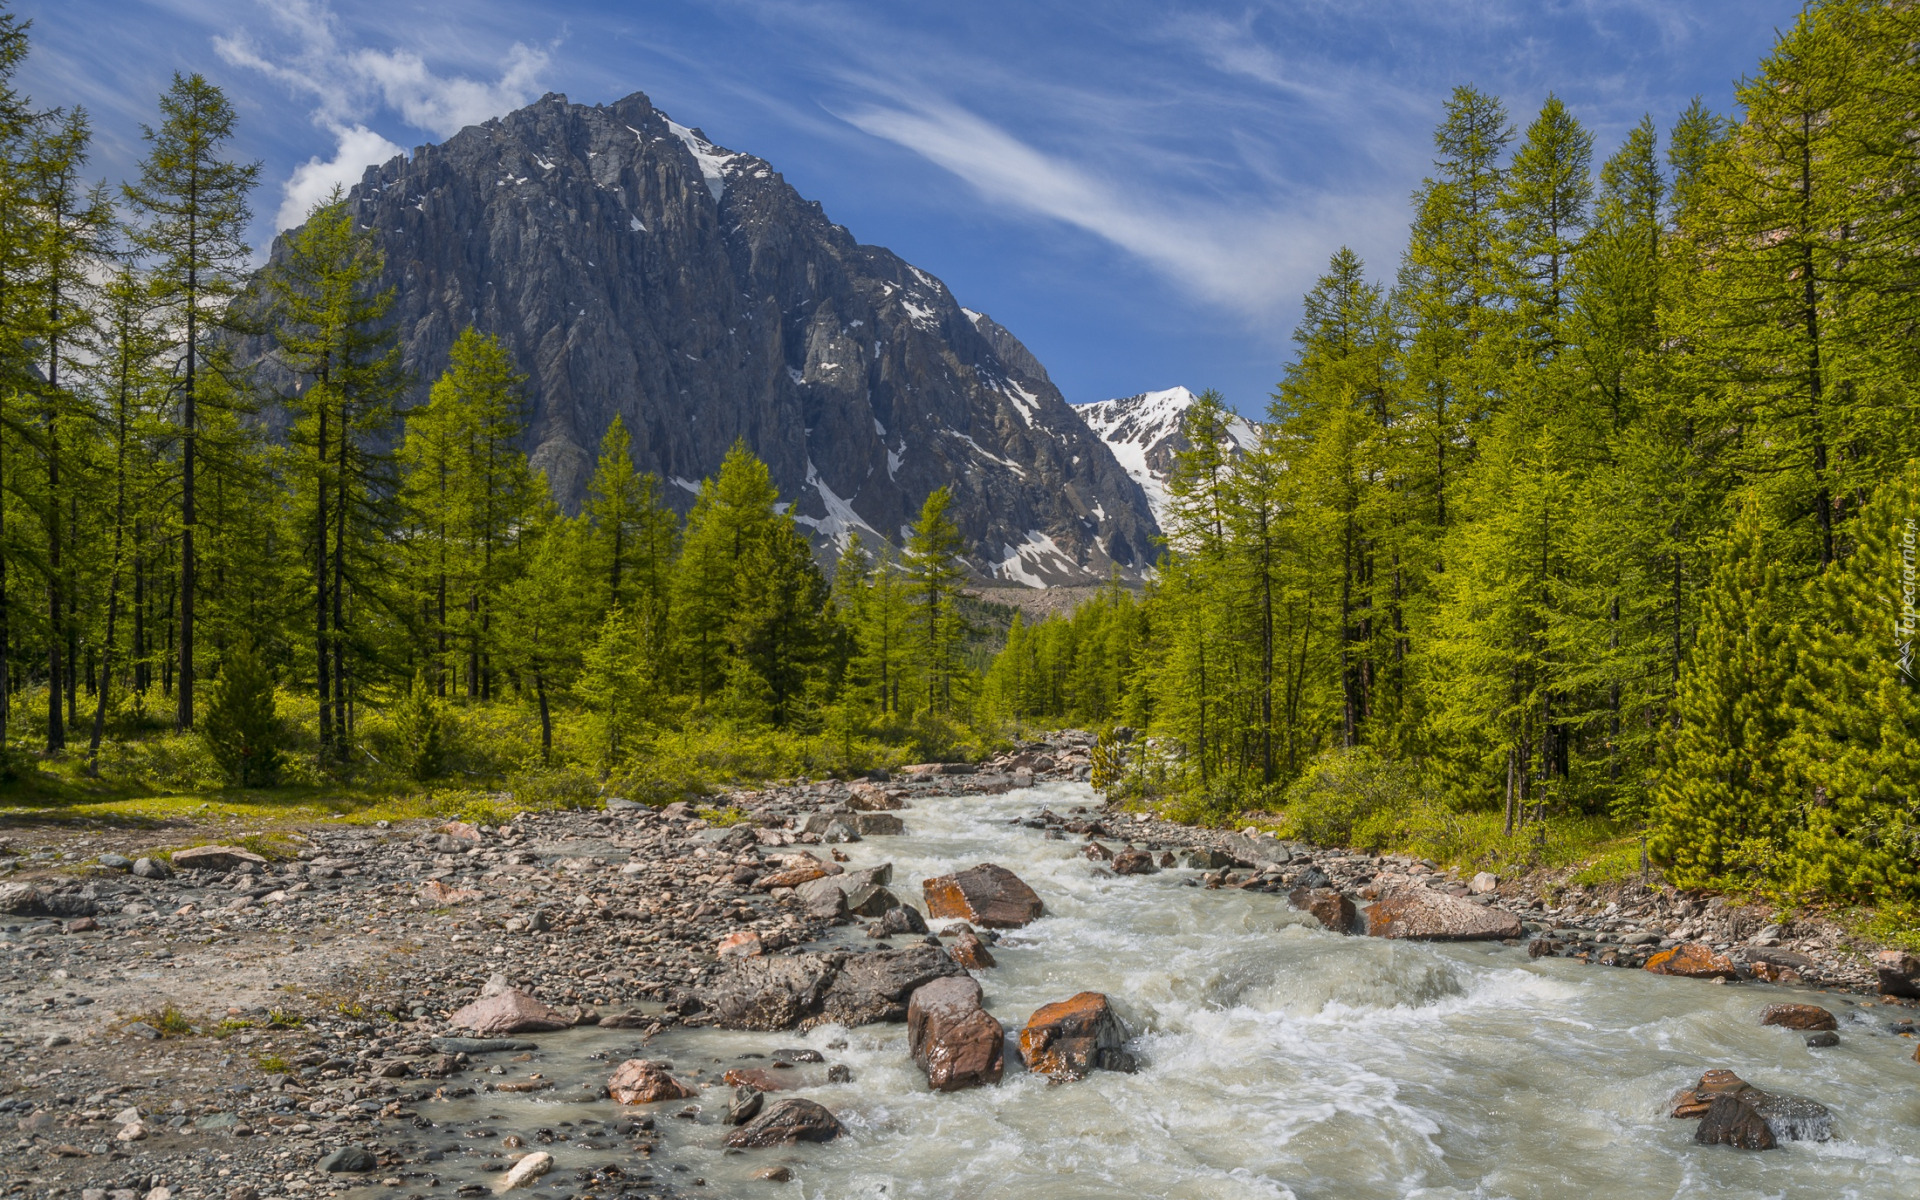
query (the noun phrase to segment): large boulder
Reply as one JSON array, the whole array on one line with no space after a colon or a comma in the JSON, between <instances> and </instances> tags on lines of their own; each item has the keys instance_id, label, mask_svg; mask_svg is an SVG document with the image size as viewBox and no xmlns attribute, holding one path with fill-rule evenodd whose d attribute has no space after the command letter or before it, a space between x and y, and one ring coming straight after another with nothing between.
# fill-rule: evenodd
<instances>
[{"instance_id":1,"label":"large boulder","mask_svg":"<svg viewBox=\"0 0 1920 1200\"><path fill-rule=\"evenodd\" d=\"M263 868L268 864L265 858L244 848L220 845L207 845L176 851L171 856L172 865L177 870L206 870L229 871L244 864Z\"/></svg>"},{"instance_id":2,"label":"large boulder","mask_svg":"<svg viewBox=\"0 0 1920 1200\"><path fill-rule=\"evenodd\" d=\"M884 789L868 784L855 784L849 789L848 808L856 812L870 813L900 810L907 807L904 801L889 795Z\"/></svg>"},{"instance_id":3,"label":"large boulder","mask_svg":"<svg viewBox=\"0 0 1920 1200\"><path fill-rule=\"evenodd\" d=\"M922 884L929 917L956 918L987 928L1011 928L1026 925L1043 914L1043 905L1036 893L1012 872L995 864L983 864L956 874L925 879Z\"/></svg>"},{"instance_id":4,"label":"large boulder","mask_svg":"<svg viewBox=\"0 0 1920 1200\"><path fill-rule=\"evenodd\" d=\"M1831 1011L1821 1006L1809 1004L1786 1003L1770 1005L1761 1013L1760 1024L1764 1026L1780 1026L1791 1029L1806 1031L1831 1031L1837 1029L1837 1020Z\"/></svg>"},{"instance_id":5,"label":"large boulder","mask_svg":"<svg viewBox=\"0 0 1920 1200\"><path fill-rule=\"evenodd\" d=\"M997 965L985 943L972 928L963 923L951 932L954 939L947 952L959 963L970 970L993 968Z\"/></svg>"},{"instance_id":6,"label":"large boulder","mask_svg":"<svg viewBox=\"0 0 1920 1200\"><path fill-rule=\"evenodd\" d=\"M1277 838L1267 834L1231 834L1224 839L1223 846L1225 853L1233 858L1237 864L1248 867L1260 867L1276 864L1286 864L1292 861L1293 855L1291 849Z\"/></svg>"},{"instance_id":7,"label":"large boulder","mask_svg":"<svg viewBox=\"0 0 1920 1200\"><path fill-rule=\"evenodd\" d=\"M1496 940L1520 937L1524 931L1521 921L1510 913L1423 887L1393 890L1363 910L1364 931L1369 936L1400 939L1431 940Z\"/></svg>"},{"instance_id":8,"label":"large boulder","mask_svg":"<svg viewBox=\"0 0 1920 1200\"><path fill-rule=\"evenodd\" d=\"M1651 973L1701 979L1718 978L1732 980L1739 978L1738 969L1730 957L1714 950L1706 943L1681 943L1650 956L1643 968Z\"/></svg>"},{"instance_id":9,"label":"large boulder","mask_svg":"<svg viewBox=\"0 0 1920 1200\"><path fill-rule=\"evenodd\" d=\"M887 812L850 813L851 827L862 836L882 836L903 834L905 830L903 822L899 817Z\"/></svg>"},{"instance_id":10,"label":"large boulder","mask_svg":"<svg viewBox=\"0 0 1920 1200\"><path fill-rule=\"evenodd\" d=\"M1883 995L1907 998L1920 998L1920 958L1900 950L1882 950L1875 955L1874 964L1878 978L1879 993Z\"/></svg>"},{"instance_id":11,"label":"large boulder","mask_svg":"<svg viewBox=\"0 0 1920 1200\"><path fill-rule=\"evenodd\" d=\"M97 905L93 899L80 894L56 892L48 888L28 883L0 884L0 914L23 916L39 916L65 918L82 918L97 915Z\"/></svg>"},{"instance_id":12,"label":"large boulder","mask_svg":"<svg viewBox=\"0 0 1920 1200\"><path fill-rule=\"evenodd\" d=\"M1764 1150L1776 1148L1777 1142L1764 1118L1739 1095L1720 1095L1711 1101L1695 1133L1695 1142L1704 1145L1724 1144L1747 1150Z\"/></svg>"},{"instance_id":13,"label":"large boulder","mask_svg":"<svg viewBox=\"0 0 1920 1200\"><path fill-rule=\"evenodd\" d=\"M727 971L695 992L715 1024L728 1029L772 1031L792 1028L818 1010L820 1001L838 970L833 956L796 955L729 959Z\"/></svg>"},{"instance_id":14,"label":"large boulder","mask_svg":"<svg viewBox=\"0 0 1920 1200\"><path fill-rule=\"evenodd\" d=\"M1082 1078L1093 1069L1104 1069L1131 1072L1136 1064L1124 1047L1128 1033L1104 993L1083 992L1066 1000L1049 1004L1036 1011L1020 1034L1020 1050L1030 1070L1063 1079Z\"/></svg>"},{"instance_id":15,"label":"large boulder","mask_svg":"<svg viewBox=\"0 0 1920 1200\"><path fill-rule=\"evenodd\" d=\"M828 1110L815 1102L799 1098L788 1098L775 1103L751 1121L728 1136L725 1144L731 1148L758 1148L793 1144L800 1141L826 1142L843 1133L842 1126Z\"/></svg>"},{"instance_id":16,"label":"large boulder","mask_svg":"<svg viewBox=\"0 0 1920 1200\"><path fill-rule=\"evenodd\" d=\"M548 1031L568 1028L574 1023L570 1016L545 1004L534 996L514 988L505 988L484 996L453 1013L448 1019L453 1026L467 1029L481 1036L493 1036L510 1033Z\"/></svg>"},{"instance_id":17,"label":"large boulder","mask_svg":"<svg viewBox=\"0 0 1920 1200\"><path fill-rule=\"evenodd\" d=\"M848 1026L885 1022L905 1021L909 999L916 990L940 978L966 977L964 968L939 947L922 945L895 950L870 952L847 957L823 994L818 1014L808 1020L808 1024L840 1023Z\"/></svg>"},{"instance_id":18,"label":"large boulder","mask_svg":"<svg viewBox=\"0 0 1920 1200\"><path fill-rule=\"evenodd\" d=\"M606 1084L609 1096L617 1103L625 1105L645 1104L665 1100L693 1098L698 1096L698 1089L682 1083L671 1076L664 1065L646 1059L629 1059L616 1068Z\"/></svg>"},{"instance_id":19,"label":"large boulder","mask_svg":"<svg viewBox=\"0 0 1920 1200\"><path fill-rule=\"evenodd\" d=\"M1152 854L1145 850L1126 849L1114 855L1111 861L1111 867L1116 875L1152 874L1157 870Z\"/></svg>"},{"instance_id":20,"label":"large boulder","mask_svg":"<svg viewBox=\"0 0 1920 1200\"><path fill-rule=\"evenodd\" d=\"M1336 889L1296 887L1289 894L1289 903L1295 909L1307 912L1314 917L1328 930L1343 934L1351 933L1359 919L1353 900Z\"/></svg>"},{"instance_id":21,"label":"large boulder","mask_svg":"<svg viewBox=\"0 0 1920 1200\"><path fill-rule=\"evenodd\" d=\"M810 918L831 920L848 914L846 894L835 876L824 876L804 883L795 888L795 894Z\"/></svg>"},{"instance_id":22,"label":"large boulder","mask_svg":"<svg viewBox=\"0 0 1920 1200\"><path fill-rule=\"evenodd\" d=\"M965 976L939 978L913 991L906 1015L911 1056L926 1074L931 1090L946 1092L998 1082L1002 1077L1005 1028L983 1008L980 984Z\"/></svg>"}]
</instances>

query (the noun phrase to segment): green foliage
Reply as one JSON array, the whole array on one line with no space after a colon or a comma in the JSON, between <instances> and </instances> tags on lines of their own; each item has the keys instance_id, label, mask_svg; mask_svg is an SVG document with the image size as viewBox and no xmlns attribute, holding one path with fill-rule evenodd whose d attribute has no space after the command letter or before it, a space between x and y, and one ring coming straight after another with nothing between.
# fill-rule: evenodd
<instances>
[{"instance_id":1,"label":"green foliage","mask_svg":"<svg viewBox=\"0 0 1920 1200\"><path fill-rule=\"evenodd\" d=\"M271 671L252 649L238 649L228 654L211 691L210 700L200 730L201 740L230 783L240 787L272 787L279 781L286 735L278 711L276 685Z\"/></svg>"},{"instance_id":2,"label":"green foliage","mask_svg":"<svg viewBox=\"0 0 1920 1200\"><path fill-rule=\"evenodd\" d=\"M1287 791L1285 813L1289 835L1321 845L1379 848L1392 843L1392 823L1422 808L1426 800L1417 770L1385 759L1367 747L1330 750L1316 757Z\"/></svg>"},{"instance_id":3,"label":"green foliage","mask_svg":"<svg viewBox=\"0 0 1920 1200\"><path fill-rule=\"evenodd\" d=\"M400 768L413 780L423 782L438 778L445 770L448 749L449 731L448 715L443 704L435 697L422 672L416 675L394 711L393 722Z\"/></svg>"}]
</instances>

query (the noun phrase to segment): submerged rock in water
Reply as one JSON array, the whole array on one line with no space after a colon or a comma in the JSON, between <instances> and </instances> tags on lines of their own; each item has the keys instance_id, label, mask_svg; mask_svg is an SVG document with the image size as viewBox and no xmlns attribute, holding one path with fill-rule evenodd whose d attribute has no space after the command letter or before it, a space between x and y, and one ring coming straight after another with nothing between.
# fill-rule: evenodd
<instances>
[{"instance_id":1,"label":"submerged rock in water","mask_svg":"<svg viewBox=\"0 0 1920 1200\"><path fill-rule=\"evenodd\" d=\"M499 1194L527 1185L533 1180L548 1173L551 1169L554 1161L550 1153L537 1151L527 1155L514 1164L493 1187L494 1193Z\"/></svg>"},{"instance_id":2,"label":"submerged rock in water","mask_svg":"<svg viewBox=\"0 0 1920 1200\"><path fill-rule=\"evenodd\" d=\"M1644 967L1646 971L1657 974L1697 978L1718 978L1733 980L1740 976L1732 959L1703 943L1684 943L1658 952L1649 958Z\"/></svg>"},{"instance_id":3,"label":"submerged rock in water","mask_svg":"<svg viewBox=\"0 0 1920 1200\"><path fill-rule=\"evenodd\" d=\"M1362 912L1366 934L1375 937L1424 940L1495 940L1521 937L1524 931L1521 921L1510 913L1426 888L1409 888L1390 892Z\"/></svg>"},{"instance_id":4,"label":"submerged rock in water","mask_svg":"<svg viewBox=\"0 0 1920 1200\"><path fill-rule=\"evenodd\" d=\"M1778 1144L1767 1123L1753 1107L1744 1102L1741 1095L1729 1094L1716 1097L1710 1103L1695 1134L1696 1143L1704 1145L1725 1144L1748 1150L1765 1150L1775 1148Z\"/></svg>"},{"instance_id":5,"label":"submerged rock in water","mask_svg":"<svg viewBox=\"0 0 1920 1200\"><path fill-rule=\"evenodd\" d=\"M1002 1078L1005 1034L1002 1024L983 1009L981 986L968 976L940 978L913 991L906 1014L910 1054L926 1074L931 1090L946 1092L998 1082Z\"/></svg>"},{"instance_id":6,"label":"submerged rock in water","mask_svg":"<svg viewBox=\"0 0 1920 1200\"><path fill-rule=\"evenodd\" d=\"M1030 1070L1059 1078L1082 1078L1094 1068L1130 1072L1135 1069L1134 1059L1124 1048L1128 1033L1104 994L1086 991L1066 1000L1049 1004L1036 1011L1020 1034L1020 1050Z\"/></svg>"},{"instance_id":7,"label":"submerged rock in water","mask_svg":"<svg viewBox=\"0 0 1920 1200\"><path fill-rule=\"evenodd\" d=\"M1671 1115L1677 1119L1702 1118L1704 1127L1695 1134L1699 1144L1730 1144L1746 1149L1770 1149L1779 1141L1826 1141L1832 1137L1832 1114L1818 1102L1784 1093L1770 1093L1754 1087L1729 1070L1717 1069L1706 1072L1694 1087L1680 1092L1674 1099ZM1754 1132L1757 1121L1764 1136Z\"/></svg>"},{"instance_id":8,"label":"submerged rock in water","mask_svg":"<svg viewBox=\"0 0 1920 1200\"><path fill-rule=\"evenodd\" d=\"M1351 899L1336 890L1324 888L1295 888L1289 894L1289 903L1295 909L1307 912L1314 917L1328 930L1343 934L1351 933L1357 921L1357 911Z\"/></svg>"},{"instance_id":9,"label":"submerged rock in water","mask_svg":"<svg viewBox=\"0 0 1920 1200\"><path fill-rule=\"evenodd\" d=\"M1791 1029L1807 1031L1831 1031L1837 1029L1837 1021L1832 1011L1817 1005L1793 1003L1769 1005L1761 1014L1759 1023L1763 1026L1779 1026Z\"/></svg>"},{"instance_id":10,"label":"submerged rock in water","mask_svg":"<svg viewBox=\"0 0 1920 1200\"><path fill-rule=\"evenodd\" d=\"M1012 872L995 864L982 864L969 870L923 880L922 887L930 916L937 918L958 918L986 928L1011 928L1026 925L1043 914L1043 905L1036 893Z\"/></svg>"},{"instance_id":11,"label":"submerged rock in water","mask_svg":"<svg viewBox=\"0 0 1920 1200\"><path fill-rule=\"evenodd\" d=\"M747 1085L736 1085L730 1102L726 1118L727 1125L737 1126L742 1125L759 1114L764 1104L764 1094L760 1089Z\"/></svg>"},{"instance_id":12,"label":"submerged rock in water","mask_svg":"<svg viewBox=\"0 0 1920 1200\"><path fill-rule=\"evenodd\" d=\"M839 1136L844 1130L829 1110L814 1102L798 1098L788 1098L777 1103L727 1137L726 1146L734 1148L757 1148L792 1144L799 1141L824 1142Z\"/></svg>"},{"instance_id":13,"label":"submerged rock in water","mask_svg":"<svg viewBox=\"0 0 1920 1200\"><path fill-rule=\"evenodd\" d=\"M698 1089L675 1080L662 1064L643 1059L631 1059L624 1062L613 1072L606 1085L609 1096L617 1103L625 1105L645 1104L665 1100L692 1098L698 1096Z\"/></svg>"}]
</instances>

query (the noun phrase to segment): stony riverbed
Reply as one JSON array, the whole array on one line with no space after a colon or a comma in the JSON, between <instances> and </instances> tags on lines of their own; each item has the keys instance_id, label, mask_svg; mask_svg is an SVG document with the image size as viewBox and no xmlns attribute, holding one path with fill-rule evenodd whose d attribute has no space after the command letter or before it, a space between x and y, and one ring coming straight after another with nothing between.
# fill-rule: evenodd
<instances>
[{"instance_id":1,"label":"stony riverbed","mask_svg":"<svg viewBox=\"0 0 1920 1200\"><path fill-rule=\"evenodd\" d=\"M316 826L284 864L201 853L202 869L167 872L149 860L166 838L108 831L13 832L0 936L0 1173L9 1193L108 1200L294 1197L356 1192L402 1200L488 1191L526 1155L551 1154L552 1169L529 1184L541 1198L718 1194L869 1195L1561 1195L1554 1173L1636 1164L1647 1183L1615 1194L1674 1195L1687 1181L1787 1191L1810 1160L1857 1195L1912 1195L1920 1098L1911 1009L1874 994L1869 951L1828 926L1656 891L1541 891L1542 880L1463 879L1416 861L1324 851L1104 811L1084 784L1086 739L1069 737L968 775L928 773L872 784L804 784L732 796L733 823L711 826L684 809L528 814L501 828ZM1045 903L1047 916L1018 930L979 930L996 966L976 969L988 1007L1013 1031L1039 1006L1088 990L1112 996L1141 1069L1050 1087L1011 1057L1000 1085L949 1096L929 1092L899 1025L822 1022L785 1032L722 1029L711 997L745 953L866 955L928 945L915 920L883 924L900 900L925 908L919 880L983 861L1011 865ZM1840 1138L1722 1168L1667 1127L1664 1098L1711 1066L1822 1098L1838 1115ZM725 1152L730 1070L820 1103L847 1132L826 1146ZM1364 934L1365 913L1404 895L1434 896L1518 926L1513 937L1453 945L1328 935L1329 921ZM491 985L535 994L568 1025L484 1049L450 1019ZM698 1098L622 1108L604 1096L616 1064L660 1060ZM1838 1047L1816 1048L1755 1020L1765 1000L1813 999L1839 1016ZM861 888L760 886L809 862L891 876ZM1702 979L1659 979L1637 966L1682 949Z\"/></svg>"}]
</instances>

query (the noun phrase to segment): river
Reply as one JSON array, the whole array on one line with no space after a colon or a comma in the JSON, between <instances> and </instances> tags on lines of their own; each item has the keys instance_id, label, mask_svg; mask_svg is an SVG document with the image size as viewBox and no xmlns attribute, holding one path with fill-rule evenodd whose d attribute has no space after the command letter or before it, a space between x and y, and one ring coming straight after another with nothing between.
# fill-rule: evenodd
<instances>
[{"instance_id":1,"label":"river","mask_svg":"<svg viewBox=\"0 0 1920 1200\"><path fill-rule=\"evenodd\" d=\"M1746 984L1723 986L1545 958L1495 944L1419 944L1326 934L1279 896L1183 886L1196 872L1175 869L1144 877L1098 877L1075 841L1050 840L1009 820L1044 805L1060 811L1097 802L1085 784L1054 784L992 797L930 797L904 813L909 833L845 846L854 868L892 861L895 892L918 905L920 878L992 861L1014 870L1043 897L1048 915L992 947L1000 966L979 973L989 1009L1014 1033L1038 1006L1086 990L1108 993L1130 1026L1141 1070L1057 1085L1011 1068L1000 1087L933 1095L907 1055L904 1026L817 1029L801 1035L672 1030L639 1052L633 1032L585 1029L541 1036L540 1069L578 1089L630 1053L671 1060L680 1076L708 1079L779 1047L811 1047L852 1069L852 1083L826 1083L824 1066L799 1068L806 1095L837 1113L848 1134L830 1144L729 1154L722 1150L727 1088L707 1092L698 1123L668 1118L685 1103L653 1105L664 1137L655 1170L713 1196L1000 1200L1495 1198L1847 1197L1910 1200L1920 1195L1920 1071L1910 1040L1874 1032L1884 1010L1831 995ZM1757 1086L1809 1096L1834 1110L1836 1139L1757 1153L1693 1144L1694 1123L1666 1117L1668 1097L1711 1067L1729 1067ZM419 1105L431 1120L490 1115L501 1133L615 1115L613 1104L555 1100L557 1092ZM1776 1000L1822 1001L1841 1017L1841 1046L1814 1051L1793 1031L1756 1025L1759 1009ZM579 1194L572 1169L622 1161L618 1151L575 1144L551 1143L558 1166L533 1196ZM451 1183L473 1170L468 1155L451 1156L441 1174ZM792 1182L753 1181L755 1170L786 1164Z\"/></svg>"}]
</instances>

